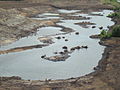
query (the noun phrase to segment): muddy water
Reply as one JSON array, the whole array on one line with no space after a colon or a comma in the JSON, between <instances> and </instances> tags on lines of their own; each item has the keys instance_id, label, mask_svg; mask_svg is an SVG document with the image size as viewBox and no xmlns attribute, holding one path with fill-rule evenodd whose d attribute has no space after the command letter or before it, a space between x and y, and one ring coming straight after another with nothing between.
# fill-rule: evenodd
<instances>
[{"instance_id":1,"label":"muddy water","mask_svg":"<svg viewBox=\"0 0 120 90\"><path fill-rule=\"evenodd\" d=\"M62 33L64 32L59 31L63 28L57 27L47 27L39 28L37 34L35 35L20 39L20 40L10 45L2 47L0 49L3 50L12 48L17 47L29 45L39 44L41 43L37 38L42 36L51 35L53 39L54 43L46 47L38 49L27 50L22 52L11 53L2 55L0 55L0 76L19 76L23 78L24 79L31 79L35 80L38 79L45 80L46 78L49 79L64 79L68 78L81 76L89 73L93 71L93 67L95 67L98 63L98 62L101 58L105 47L101 46L98 44L99 40L95 39L90 39L89 36L91 35L100 33L99 27L101 26L105 29L107 29L108 24L110 26L114 24L111 20L110 18L106 17L111 11L107 10L105 10L101 12L94 12L96 15L96 13L100 14L99 13L103 14L103 16L94 16L87 14L82 14L79 12L74 10L69 12L65 10L61 11L62 10L58 10L59 13L64 13L69 15L69 13L73 13L74 17L75 16L79 15L87 17L91 17L91 19L89 20L60 20L61 22L56 24L69 28L70 28L76 31L65 35L57 35L61 37L65 36L64 37L69 40L66 43L65 39L61 39L59 40L55 38L57 36L52 36L53 34ZM65 61L57 62L55 62L49 61L41 58L41 55L53 56L54 54L55 56L54 52L62 51L62 47L64 46L68 46L68 48L70 48L78 45L82 46L83 45L88 45L89 48L87 49L83 49L77 50L70 55L72 56ZM89 24L89 28L82 28L81 26L74 24L83 21L89 21L93 23L96 23L96 28L93 29L91 24L90 26ZM75 32L77 32L81 33L79 35L75 35ZM50 16L47 13L48 17Z\"/></svg>"}]
</instances>

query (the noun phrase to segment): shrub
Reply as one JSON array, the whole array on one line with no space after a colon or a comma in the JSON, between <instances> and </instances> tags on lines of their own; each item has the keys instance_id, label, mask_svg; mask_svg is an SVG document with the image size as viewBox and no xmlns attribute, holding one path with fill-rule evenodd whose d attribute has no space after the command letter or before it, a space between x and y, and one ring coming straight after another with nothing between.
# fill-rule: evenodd
<instances>
[{"instance_id":1,"label":"shrub","mask_svg":"<svg viewBox=\"0 0 120 90\"><path fill-rule=\"evenodd\" d=\"M112 36L111 33L106 30L102 30L100 34L100 37L103 38L110 38Z\"/></svg>"},{"instance_id":2,"label":"shrub","mask_svg":"<svg viewBox=\"0 0 120 90\"><path fill-rule=\"evenodd\" d=\"M108 17L114 18L112 17L120 18L120 12L114 12L116 13L109 14Z\"/></svg>"},{"instance_id":3,"label":"shrub","mask_svg":"<svg viewBox=\"0 0 120 90\"><path fill-rule=\"evenodd\" d=\"M120 25L116 25L118 26L114 26L112 32L112 37L120 37Z\"/></svg>"}]
</instances>

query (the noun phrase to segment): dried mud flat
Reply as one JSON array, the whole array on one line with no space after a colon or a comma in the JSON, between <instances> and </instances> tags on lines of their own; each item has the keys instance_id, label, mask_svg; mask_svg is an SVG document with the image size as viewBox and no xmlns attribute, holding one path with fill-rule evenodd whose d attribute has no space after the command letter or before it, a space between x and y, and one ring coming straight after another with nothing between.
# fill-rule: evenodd
<instances>
[{"instance_id":1,"label":"dried mud flat","mask_svg":"<svg viewBox=\"0 0 120 90\"><path fill-rule=\"evenodd\" d=\"M98 66L94 68L96 71L85 76L63 80L47 80L43 81L39 80L23 80L19 77L14 77L16 76L10 77L0 77L0 90L119 90L120 88L120 42L120 38L112 38L110 39L101 41L100 44L107 46L104 53L102 58L98 64ZM29 5L24 4L22 4L26 2L21 3L21 5L15 5L17 6L13 9L1 9L4 8L4 4L0 2L2 5L1 4L0 15L0 45L11 43L22 37L24 37L29 35L32 33L36 32L35 28L40 27L46 25L54 25L54 22L57 22L57 20L53 21L40 21L32 20L27 16L31 16L38 13L42 13L45 10L50 10L52 11L57 8L66 8L70 9L72 8L81 9L81 6L83 9L89 8L90 8L90 11L96 7L96 10L102 8L100 9L108 8L112 8L103 5L98 1L100 0L89 0L91 1L86 0L82 0L80 1L84 3L79 3L81 4L80 6L77 0L73 4L69 4L69 6L67 1L66 0L64 5L63 3L62 5L56 2L52 5L51 3L47 3L45 7L45 2L42 7L42 4L42 1L37 3L29 3ZM11 1L8 6L9 7L13 7L13 4L17 3L15 2L11 3ZM37 5L41 5L41 6L35 6ZM3 30L6 29L6 32ZM55 6L56 4L57 6L57 7ZM12 18L15 17L17 18ZM15 31L14 33L12 32Z\"/></svg>"}]
</instances>

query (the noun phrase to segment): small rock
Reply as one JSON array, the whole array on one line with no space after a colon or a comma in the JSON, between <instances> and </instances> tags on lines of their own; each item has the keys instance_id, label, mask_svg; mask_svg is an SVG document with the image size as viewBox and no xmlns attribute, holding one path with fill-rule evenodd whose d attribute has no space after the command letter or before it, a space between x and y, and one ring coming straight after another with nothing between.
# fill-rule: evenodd
<instances>
[{"instance_id":1,"label":"small rock","mask_svg":"<svg viewBox=\"0 0 120 90\"><path fill-rule=\"evenodd\" d=\"M77 35L79 35L79 32L74 33Z\"/></svg>"},{"instance_id":2,"label":"small rock","mask_svg":"<svg viewBox=\"0 0 120 90\"><path fill-rule=\"evenodd\" d=\"M67 51L69 50L64 50L65 53L69 52Z\"/></svg>"},{"instance_id":3,"label":"small rock","mask_svg":"<svg viewBox=\"0 0 120 90\"><path fill-rule=\"evenodd\" d=\"M82 46L82 48L86 48L87 50L88 46Z\"/></svg>"},{"instance_id":4,"label":"small rock","mask_svg":"<svg viewBox=\"0 0 120 90\"><path fill-rule=\"evenodd\" d=\"M78 46L75 48L79 50L79 49L82 47Z\"/></svg>"},{"instance_id":5,"label":"small rock","mask_svg":"<svg viewBox=\"0 0 120 90\"><path fill-rule=\"evenodd\" d=\"M64 39L66 37L63 36L62 38Z\"/></svg>"},{"instance_id":6,"label":"small rock","mask_svg":"<svg viewBox=\"0 0 120 90\"><path fill-rule=\"evenodd\" d=\"M96 26L92 26L92 28L96 28Z\"/></svg>"},{"instance_id":7,"label":"small rock","mask_svg":"<svg viewBox=\"0 0 120 90\"><path fill-rule=\"evenodd\" d=\"M64 52L59 52L59 54L64 54Z\"/></svg>"},{"instance_id":8,"label":"small rock","mask_svg":"<svg viewBox=\"0 0 120 90\"><path fill-rule=\"evenodd\" d=\"M99 67L95 67L92 69L97 70L99 69Z\"/></svg>"},{"instance_id":9,"label":"small rock","mask_svg":"<svg viewBox=\"0 0 120 90\"><path fill-rule=\"evenodd\" d=\"M72 51L73 51L76 49L74 48L69 49Z\"/></svg>"},{"instance_id":10,"label":"small rock","mask_svg":"<svg viewBox=\"0 0 120 90\"><path fill-rule=\"evenodd\" d=\"M99 29L103 29L103 27L99 27Z\"/></svg>"},{"instance_id":11,"label":"small rock","mask_svg":"<svg viewBox=\"0 0 120 90\"><path fill-rule=\"evenodd\" d=\"M57 39L61 39L61 37L56 37Z\"/></svg>"},{"instance_id":12,"label":"small rock","mask_svg":"<svg viewBox=\"0 0 120 90\"><path fill-rule=\"evenodd\" d=\"M65 39L65 41L68 41L68 39Z\"/></svg>"},{"instance_id":13,"label":"small rock","mask_svg":"<svg viewBox=\"0 0 120 90\"><path fill-rule=\"evenodd\" d=\"M63 46L62 48L64 49L68 49L67 46Z\"/></svg>"},{"instance_id":14,"label":"small rock","mask_svg":"<svg viewBox=\"0 0 120 90\"><path fill-rule=\"evenodd\" d=\"M47 55L43 55L42 57L41 55L41 58L45 58L46 56Z\"/></svg>"}]
</instances>

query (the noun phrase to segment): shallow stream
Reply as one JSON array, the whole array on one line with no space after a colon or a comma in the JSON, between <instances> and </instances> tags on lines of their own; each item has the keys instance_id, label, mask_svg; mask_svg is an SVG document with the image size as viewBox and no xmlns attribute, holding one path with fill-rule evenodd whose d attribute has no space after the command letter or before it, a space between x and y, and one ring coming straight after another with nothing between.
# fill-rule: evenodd
<instances>
[{"instance_id":1,"label":"shallow stream","mask_svg":"<svg viewBox=\"0 0 120 90\"><path fill-rule=\"evenodd\" d=\"M55 34L62 33L64 32L59 31L63 29L60 27L51 26L39 28L37 33L35 35L23 38L9 45L0 47L0 50L4 50L12 48L25 46L30 45L43 44L37 39L40 37L48 35L52 37L55 43L51 44L50 45L46 47L28 50L20 52L12 53L11 53L0 55L0 76L19 76L23 78L24 79L29 79L36 80L41 79L39 80L52 79L64 79L74 77L82 76L89 73L94 71L93 67L97 66L98 63L102 56L105 47L98 44L99 40L100 39L92 39L88 37L95 34L98 34L102 31L98 28L102 26L105 30L109 26L113 25L115 23L111 21L111 19L107 17L108 14L112 12L113 11L108 10L104 10L100 12L93 12L93 14L102 14L101 16L99 15L98 16L87 14L83 14L78 10L62 10L58 10L58 14L56 14L44 13L40 15L36 19L41 20L43 16L43 19L55 19L53 18L49 18L54 16L54 15L58 18L60 13L64 14L64 13L69 15L69 14L73 16L79 16L90 17L90 19L88 20L69 20L61 19L59 23L56 24L59 25L75 30L73 31L76 31L68 34L58 35L57 36L64 37L69 40L65 42L65 39L57 39L55 38ZM66 46L70 49L71 47L78 46L78 45L82 46L83 45L87 45L89 49L82 49L74 51L71 55L66 61L54 62L46 60L41 58L42 55L52 56L55 55L54 52L58 52L63 50L61 47ZM79 25L74 24L76 23L83 22L88 22L95 23L96 28L92 28L93 25L88 25L88 28L84 28ZM79 32L79 35L76 35L75 32Z\"/></svg>"}]
</instances>

